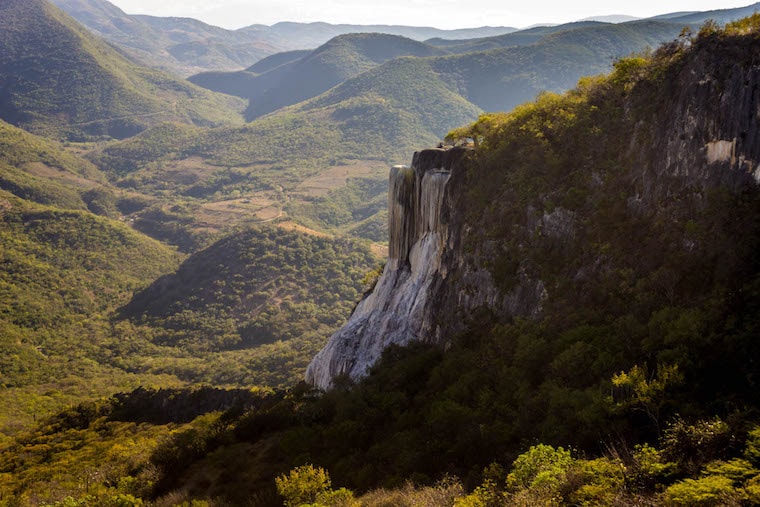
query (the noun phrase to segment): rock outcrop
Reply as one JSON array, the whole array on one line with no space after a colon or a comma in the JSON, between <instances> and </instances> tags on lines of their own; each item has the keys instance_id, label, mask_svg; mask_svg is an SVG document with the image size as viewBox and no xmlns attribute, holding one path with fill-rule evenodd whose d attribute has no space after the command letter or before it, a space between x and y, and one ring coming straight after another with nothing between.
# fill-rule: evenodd
<instances>
[{"instance_id":1,"label":"rock outcrop","mask_svg":"<svg viewBox=\"0 0 760 507\"><path fill-rule=\"evenodd\" d=\"M347 324L337 332L310 364L305 379L323 390L330 387L335 376L345 374L354 379L363 376L388 345L422 341L445 344L466 329L478 311L486 311L497 323L516 318L571 312L576 303L590 305L605 298L604 283L613 288L645 279L656 290L676 287L686 275L668 279L670 271L655 254L661 249L685 257L711 255L704 239L700 248L686 229L704 221L711 191L718 187L737 193L749 188L754 192L760 179L760 61L757 57L758 38L704 37L690 46L668 45L656 55L658 68L649 68L649 76L616 88L599 89L581 106L589 116L601 114L596 120L571 127L583 138L570 140L573 150L547 132L528 163L512 156L521 149L519 128L483 157L471 157L465 148L426 150L416 153L411 166L391 169L389 201L390 254L386 267L373 292L360 302ZM659 231L662 246L647 236L646 227ZM681 244L685 252L669 251Z\"/></svg>"},{"instance_id":2,"label":"rock outcrop","mask_svg":"<svg viewBox=\"0 0 760 507\"><path fill-rule=\"evenodd\" d=\"M514 289L506 292L497 288L489 271L474 264L462 254L461 239L468 225L451 218L458 216L453 208L450 181L457 170L463 170L469 150L464 148L422 150L414 154L411 166L393 166L389 178L389 256L382 274L373 290L357 306L346 324L330 338L327 345L313 359L306 372L306 381L322 389L328 389L336 376L345 374L354 379L362 377L379 358L383 350L392 344L405 345L413 341L442 342L463 324L459 317L484 307L508 315L536 315L546 291L542 283L522 273Z\"/></svg>"},{"instance_id":3,"label":"rock outcrop","mask_svg":"<svg viewBox=\"0 0 760 507\"><path fill-rule=\"evenodd\" d=\"M324 389L329 388L335 375L346 374L353 378L361 377L378 358L386 347L392 344L403 345L430 335L433 324L430 319L431 292L439 275L441 255L448 237L446 224L442 220L442 210L445 205L447 185L452 173L465 155L465 149L455 148L450 150L433 149L416 152L411 166L395 166L390 170L388 207L389 213L389 256L382 274L373 291L360 302L346 324L331 337L326 347L313 360L306 371L306 381Z\"/></svg>"}]
</instances>

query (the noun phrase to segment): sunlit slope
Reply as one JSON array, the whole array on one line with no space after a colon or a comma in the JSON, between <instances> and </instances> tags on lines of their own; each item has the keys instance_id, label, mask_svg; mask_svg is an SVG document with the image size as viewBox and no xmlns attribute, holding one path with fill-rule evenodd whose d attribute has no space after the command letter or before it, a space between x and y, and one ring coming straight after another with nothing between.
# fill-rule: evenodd
<instances>
[{"instance_id":1,"label":"sunlit slope","mask_svg":"<svg viewBox=\"0 0 760 507\"><path fill-rule=\"evenodd\" d=\"M191 81L210 89L238 95L251 101L245 115L250 120L281 108L316 96L352 77L394 58L405 56L431 56L445 54L443 50L404 37L375 33L342 35L332 39L320 47L300 58L288 61L272 68L259 70L262 66L254 66L246 71L227 74L219 73L203 74L191 77ZM287 53L280 58L285 61L292 53Z\"/></svg>"},{"instance_id":2,"label":"sunlit slope","mask_svg":"<svg viewBox=\"0 0 760 507\"><path fill-rule=\"evenodd\" d=\"M0 4L0 118L33 131L56 137L81 138L96 136L124 137L135 134L149 125L169 119L208 126L236 121L237 99L211 93L162 72L139 67L107 44L93 36L67 15L45 0L9 0Z\"/></svg>"}]
</instances>

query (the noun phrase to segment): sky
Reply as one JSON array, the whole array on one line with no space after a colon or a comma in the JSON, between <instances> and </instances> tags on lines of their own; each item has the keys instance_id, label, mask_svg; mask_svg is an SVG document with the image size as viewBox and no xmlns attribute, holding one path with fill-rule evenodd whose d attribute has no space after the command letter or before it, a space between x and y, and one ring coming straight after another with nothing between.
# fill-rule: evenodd
<instances>
[{"instance_id":1,"label":"sky","mask_svg":"<svg viewBox=\"0 0 760 507\"><path fill-rule=\"evenodd\" d=\"M189 0L109 0L129 14L148 14L158 16L192 17L213 25L234 29L254 24L270 25L280 21L297 21L302 22L323 21L331 23L368 24L393 24L415 26L430 26L446 29L486 26L508 26L520 28L541 23L562 23L594 16L620 14L643 17L672 12L715 10L750 5L753 0L639 0L632 2L628 0L555 0L510 2L502 0L472 0L465 2L449 0Z\"/></svg>"}]
</instances>

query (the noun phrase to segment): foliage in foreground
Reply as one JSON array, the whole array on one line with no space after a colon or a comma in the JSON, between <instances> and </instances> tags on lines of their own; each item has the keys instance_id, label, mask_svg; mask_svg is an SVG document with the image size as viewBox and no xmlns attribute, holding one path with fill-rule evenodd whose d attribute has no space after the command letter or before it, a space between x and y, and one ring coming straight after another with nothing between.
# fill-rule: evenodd
<instances>
[{"instance_id":1,"label":"foliage in foreground","mask_svg":"<svg viewBox=\"0 0 760 507\"><path fill-rule=\"evenodd\" d=\"M383 505L406 506L418 505L464 507L534 506L654 505L682 506L755 505L760 501L760 463L754 451L760 443L760 426L749 431L743 451L738 442L733 442L733 449L725 448L728 426L717 419L690 425L678 420L667 431L658 448L640 445L622 455L615 450L602 457L591 459L575 456L568 450L543 444L534 445L514 460L508 469L494 462L483 470L483 481L467 495L460 481L449 477L427 487L408 484L403 488L374 490L357 497L348 489L332 490L329 474L323 468L310 465L298 467L276 478L277 492L282 496L286 507L309 505L313 507L374 507ZM699 441L699 450L690 446Z\"/></svg>"}]
</instances>

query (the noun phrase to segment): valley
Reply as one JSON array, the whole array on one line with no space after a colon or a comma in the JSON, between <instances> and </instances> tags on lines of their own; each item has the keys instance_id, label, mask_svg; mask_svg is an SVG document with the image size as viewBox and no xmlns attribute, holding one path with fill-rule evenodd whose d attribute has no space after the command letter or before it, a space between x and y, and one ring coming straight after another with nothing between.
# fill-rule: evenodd
<instances>
[{"instance_id":1,"label":"valley","mask_svg":"<svg viewBox=\"0 0 760 507\"><path fill-rule=\"evenodd\" d=\"M328 470L334 482L293 500L293 505L541 505L692 505L701 490L705 505L751 505L760 499L756 370L758 203L756 188L759 27L758 5L613 23L588 21L524 29L497 27L449 31L420 27L282 23L227 30L190 19L130 15L104 0L10 0L0 3L0 506L280 505L291 500L279 485ZM538 472L525 462L544 452L554 468ZM302 379L316 355L332 365ZM551 479L541 486L534 475L546 472Z\"/></svg>"}]
</instances>

